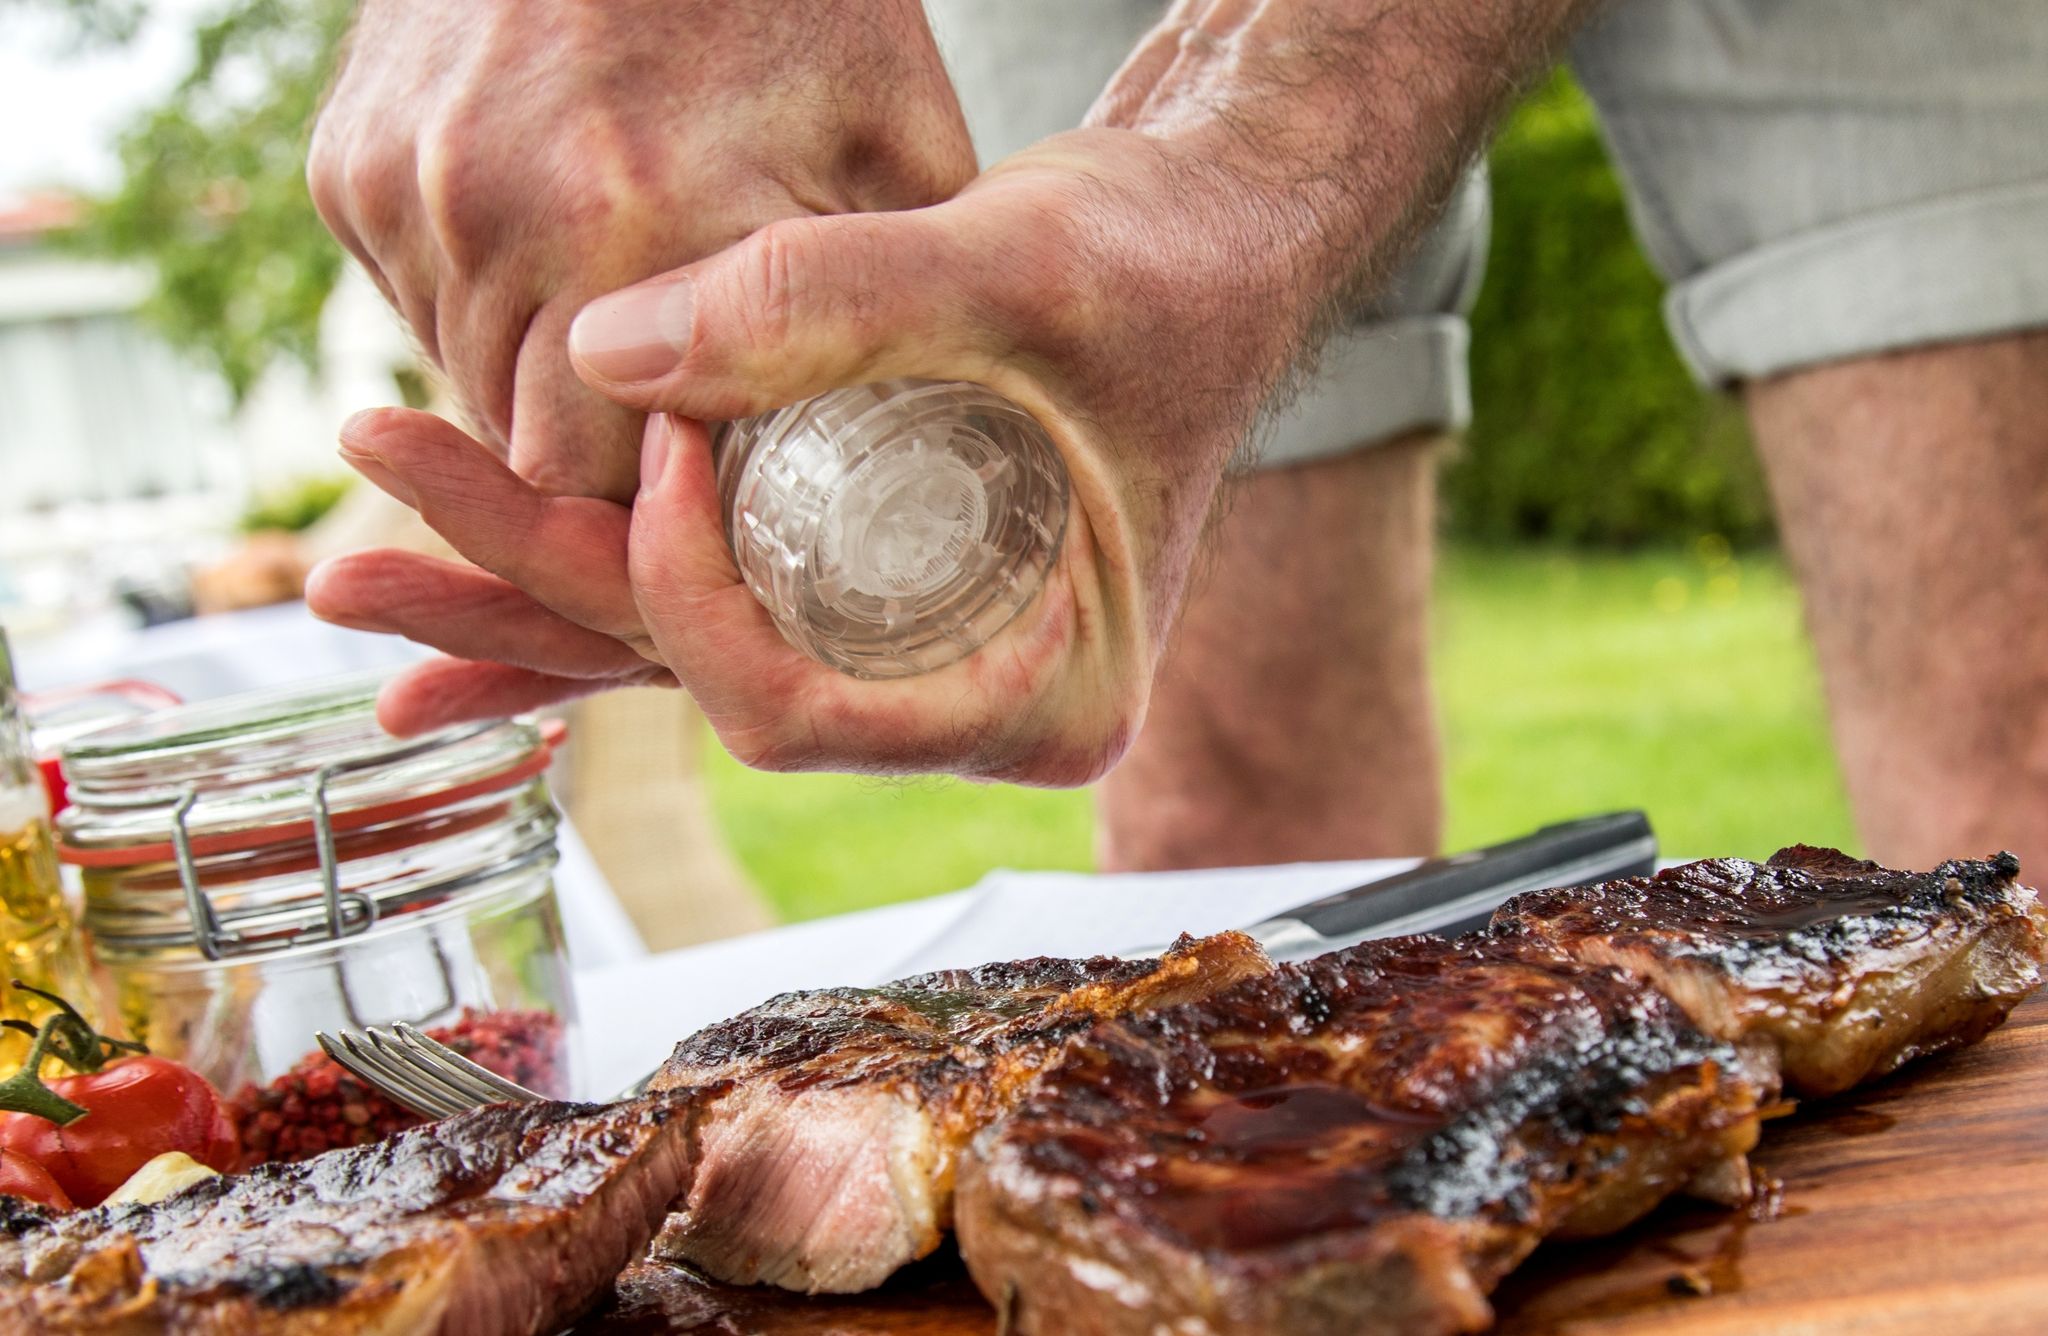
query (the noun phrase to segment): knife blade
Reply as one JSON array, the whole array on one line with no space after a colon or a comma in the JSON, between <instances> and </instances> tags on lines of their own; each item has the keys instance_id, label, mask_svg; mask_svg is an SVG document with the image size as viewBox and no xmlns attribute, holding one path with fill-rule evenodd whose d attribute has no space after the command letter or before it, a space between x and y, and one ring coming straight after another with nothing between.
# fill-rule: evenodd
<instances>
[{"instance_id":1,"label":"knife blade","mask_svg":"<svg viewBox=\"0 0 2048 1336\"><path fill-rule=\"evenodd\" d=\"M1495 908L1510 897L1532 890L1579 885L1654 872L1658 853L1656 838L1645 813L1625 810L1551 825L1528 835L1487 847L1431 859L1404 873L1340 891L1241 929L1278 961L1302 960L1372 939L1419 933L1450 935L1483 926ZM1116 953L1133 958L1159 955L1164 947Z\"/></svg>"}]
</instances>

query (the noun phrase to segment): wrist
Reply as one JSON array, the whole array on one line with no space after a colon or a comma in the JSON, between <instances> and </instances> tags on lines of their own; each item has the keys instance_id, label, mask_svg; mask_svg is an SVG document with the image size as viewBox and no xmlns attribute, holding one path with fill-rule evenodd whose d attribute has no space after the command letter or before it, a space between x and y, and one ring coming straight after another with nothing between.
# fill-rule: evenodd
<instances>
[{"instance_id":1,"label":"wrist","mask_svg":"<svg viewBox=\"0 0 2048 1336\"><path fill-rule=\"evenodd\" d=\"M1524 76L1541 67L1555 41L1588 5L1587 0L1469 0L1447 7L1439 0L1261 0L1249 6L1181 6L1143 41L1090 113L1090 124L1134 130L1205 162L1284 243L1289 265L1324 302L1345 300L1383 278L1408 242L1433 218Z\"/></svg>"}]
</instances>

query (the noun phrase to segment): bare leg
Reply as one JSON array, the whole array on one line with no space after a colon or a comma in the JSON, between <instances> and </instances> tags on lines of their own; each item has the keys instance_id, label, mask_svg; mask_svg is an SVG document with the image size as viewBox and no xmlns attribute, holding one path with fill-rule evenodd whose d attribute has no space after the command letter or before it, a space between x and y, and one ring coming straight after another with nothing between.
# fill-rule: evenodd
<instances>
[{"instance_id":1,"label":"bare leg","mask_svg":"<svg viewBox=\"0 0 2048 1336\"><path fill-rule=\"evenodd\" d=\"M1205 578L1189 600L1174 648L1162 669L1146 725L1127 757L1098 790L1100 860L1105 869L1132 870L1256 864L1434 852L1441 832L1440 760L1427 667L1435 440L1416 437L1333 461L1265 472L1229 485Z\"/></svg>"},{"instance_id":2,"label":"bare leg","mask_svg":"<svg viewBox=\"0 0 2048 1336\"><path fill-rule=\"evenodd\" d=\"M1873 856L1897 866L1926 867L1941 859L2012 848L2037 877L2048 871L2048 332L1925 349L1804 371L1754 385L1747 398L1828 688L1836 739L1861 830Z\"/></svg>"}]
</instances>

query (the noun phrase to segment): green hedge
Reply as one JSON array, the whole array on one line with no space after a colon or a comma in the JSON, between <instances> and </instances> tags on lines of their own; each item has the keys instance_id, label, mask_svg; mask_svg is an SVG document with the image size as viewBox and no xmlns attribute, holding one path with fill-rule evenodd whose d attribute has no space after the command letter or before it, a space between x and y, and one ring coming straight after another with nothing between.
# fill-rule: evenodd
<instances>
[{"instance_id":1,"label":"green hedge","mask_svg":"<svg viewBox=\"0 0 2048 1336\"><path fill-rule=\"evenodd\" d=\"M1662 283L1637 250L1588 102L1561 72L1540 89L1511 119L1493 153L1495 212L1489 274L1474 320L1475 421L1464 447L1449 461L1443 478L1447 517L1452 533L1486 542L1541 538L1584 544L1623 545L1717 534L1739 544L1765 540L1772 532L1768 505L1740 411L1729 401L1696 388L1671 345L1660 314Z\"/></svg>"},{"instance_id":2,"label":"green hedge","mask_svg":"<svg viewBox=\"0 0 2048 1336\"><path fill-rule=\"evenodd\" d=\"M337 505L353 486L351 474L320 477L306 477L255 496L238 519L237 528L244 533L271 531L298 533L309 529Z\"/></svg>"}]
</instances>

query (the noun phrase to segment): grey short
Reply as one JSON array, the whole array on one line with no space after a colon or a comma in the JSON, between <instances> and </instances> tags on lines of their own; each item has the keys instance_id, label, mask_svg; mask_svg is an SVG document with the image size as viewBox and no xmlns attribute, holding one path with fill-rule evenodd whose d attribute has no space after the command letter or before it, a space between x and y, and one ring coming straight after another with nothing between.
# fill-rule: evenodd
<instances>
[{"instance_id":1,"label":"grey short","mask_svg":"<svg viewBox=\"0 0 2048 1336\"><path fill-rule=\"evenodd\" d=\"M1665 308L1673 338L1703 384L1725 385L1829 361L2048 325L2048 0L1616 0L1572 43L1573 66L1599 111L1642 245L1670 284ZM1318 381L1282 418L1262 460L1267 467L1306 462L1420 431L1457 431L1470 417L1466 314L1480 287L1489 225L1486 181L1475 171L1406 271L1324 358ZM988 161L1076 123L1140 35L1162 15L1162 0L926 0L982 155Z\"/></svg>"}]
</instances>

